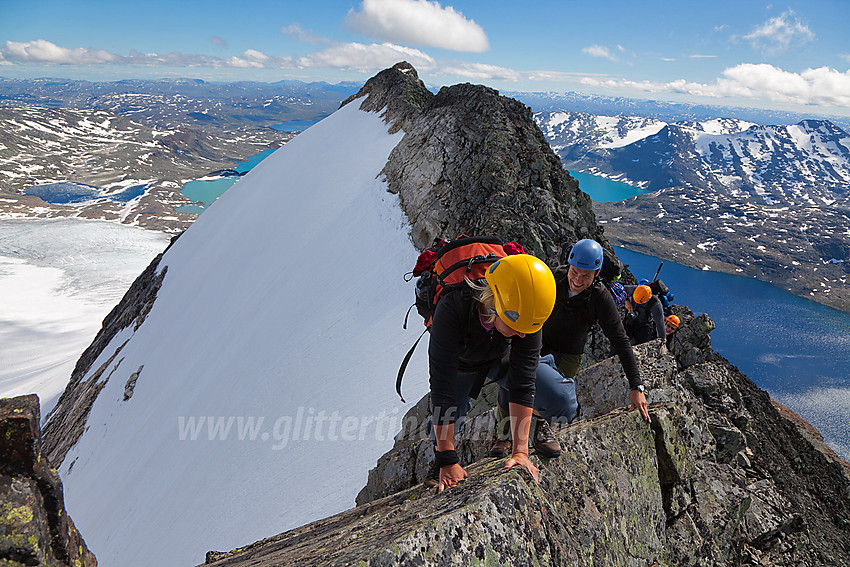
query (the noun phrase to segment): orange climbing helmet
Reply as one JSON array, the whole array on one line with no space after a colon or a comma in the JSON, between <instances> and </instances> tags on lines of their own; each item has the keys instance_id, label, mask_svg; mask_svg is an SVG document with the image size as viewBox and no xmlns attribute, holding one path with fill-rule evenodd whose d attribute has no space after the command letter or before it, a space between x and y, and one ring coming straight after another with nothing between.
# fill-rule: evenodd
<instances>
[{"instance_id":1,"label":"orange climbing helmet","mask_svg":"<svg viewBox=\"0 0 850 567\"><path fill-rule=\"evenodd\" d=\"M647 302L651 298L652 294L651 288L647 285L638 285L634 291L633 296L634 301L638 304L642 304Z\"/></svg>"}]
</instances>

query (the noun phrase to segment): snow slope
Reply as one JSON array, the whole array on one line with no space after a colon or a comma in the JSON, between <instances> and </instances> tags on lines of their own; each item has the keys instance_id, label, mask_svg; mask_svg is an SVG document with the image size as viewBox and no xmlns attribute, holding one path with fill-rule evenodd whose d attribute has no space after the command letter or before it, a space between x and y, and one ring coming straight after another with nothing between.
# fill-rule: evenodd
<instances>
[{"instance_id":1,"label":"snow slope","mask_svg":"<svg viewBox=\"0 0 850 567\"><path fill-rule=\"evenodd\" d=\"M86 431L60 467L68 511L102 566L189 565L203 563L205 551L231 549L352 507L378 457L390 448L405 408L393 391L399 363L420 329L401 330L401 323L414 294L402 277L414 265L417 253L410 240L408 223L395 196L377 176L403 133L390 135L378 114L359 111L357 100L305 131L259 164L204 213L162 258L168 272L150 314L136 332L129 328L118 334L91 368L97 368L126 340L109 379L92 408ZM404 394L417 401L427 390L426 345L420 345L406 373ZM125 386L136 371L139 376L130 398L125 401Z\"/></svg>"},{"instance_id":2,"label":"snow slope","mask_svg":"<svg viewBox=\"0 0 850 567\"><path fill-rule=\"evenodd\" d=\"M37 393L40 399L42 416L46 416L64 389L78 358L100 329L103 319L121 298L132 282L167 245L170 239L168 235L113 223L80 219L22 220L0 219L0 315L0 398Z\"/></svg>"}]
</instances>

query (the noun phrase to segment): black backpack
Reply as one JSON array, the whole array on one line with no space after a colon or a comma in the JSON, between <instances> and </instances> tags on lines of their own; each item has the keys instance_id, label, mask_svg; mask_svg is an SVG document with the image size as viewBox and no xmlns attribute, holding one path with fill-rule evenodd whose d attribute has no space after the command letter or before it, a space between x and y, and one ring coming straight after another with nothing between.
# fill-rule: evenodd
<instances>
[{"instance_id":1,"label":"black backpack","mask_svg":"<svg viewBox=\"0 0 850 567\"><path fill-rule=\"evenodd\" d=\"M619 281L620 278L624 270L627 266L612 252L604 248L603 249L603 264L599 276L603 282L603 283L608 284Z\"/></svg>"}]
</instances>

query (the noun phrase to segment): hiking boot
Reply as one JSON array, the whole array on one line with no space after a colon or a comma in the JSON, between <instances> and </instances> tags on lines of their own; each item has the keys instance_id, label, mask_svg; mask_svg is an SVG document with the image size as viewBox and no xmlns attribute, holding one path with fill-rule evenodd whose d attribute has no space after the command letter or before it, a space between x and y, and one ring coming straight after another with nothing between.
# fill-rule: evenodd
<instances>
[{"instance_id":1,"label":"hiking boot","mask_svg":"<svg viewBox=\"0 0 850 567\"><path fill-rule=\"evenodd\" d=\"M509 439L504 439L494 436L488 452L488 456L498 458L504 458L510 455L512 451L512 441Z\"/></svg>"},{"instance_id":2,"label":"hiking boot","mask_svg":"<svg viewBox=\"0 0 850 567\"><path fill-rule=\"evenodd\" d=\"M430 487L438 487L440 482L440 469L437 465L436 461L432 461L432 462L423 482L424 485Z\"/></svg>"},{"instance_id":3,"label":"hiking boot","mask_svg":"<svg viewBox=\"0 0 850 567\"><path fill-rule=\"evenodd\" d=\"M559 441L552 431L550 425L546 420L538 418L532 436L532 443L537 453L544 457L551 458L558 457L561 453L561 447Z\"/></svg>"}]
</instances>

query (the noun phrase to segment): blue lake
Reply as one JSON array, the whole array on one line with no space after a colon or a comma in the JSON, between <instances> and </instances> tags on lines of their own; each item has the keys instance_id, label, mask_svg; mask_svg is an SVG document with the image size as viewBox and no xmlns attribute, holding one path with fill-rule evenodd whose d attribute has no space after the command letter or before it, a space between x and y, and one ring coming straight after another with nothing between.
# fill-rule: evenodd
<instances>
[{"instance_id":1,"label":"blue lake","mask_svg":"<svg viewBox=\"0 0 850 567\"><path fill-rule=\"evenodd\" d=\"M203 205L185 205L175 208L179 212L187 212L201 214L205 208L209 206L240 179L236 176L209 180L194 180L186 183L180 192L194 201L201 201ZM241 173L246 173L276 150L267 149L236 165L233 169Z\"/></svg>"},{"instance_id":2,"label":"blue lake","mask_svg":"<svg viewBox=\"0 0 850 567\"><path fill-rule=\"evenodd\" d=\"M23 194L36 196L48 203L65 205L90 203L104 198L116 202L126 203L144 194L149 189L149 184L134 185L113 193L107 193L98 187L71 182L56 182L34 186L26 189Z\"/></svg>"},{"instance_id":3,"label":"blue lake","mask_svg":"<svg viewBox=\"0 0 850 567\"><path fill-rule=\"evenodd\" d=\"M570 175L576 179L579 183L579 188L590 196L594 200L600 202L611 202L621 200L647 192L639 188L622 182L615 181L602 177L576 171L569 171Z\"/></svg>"},{"instance_id":4,"label":"blue lake","mask_svg":"<svg viewBox=\"0 0 850 567\"><path fill-rule=\"evenodd\" d=\"M284 123L272 125L271 128L279 131L292 132L299 132L305 130L319 121L320 120L302 120L300 121L289 121Z\"/></svg>"},{"instance_id":5,"label":"blue lake","mask_svg":"<svg viewBox=\"0 0 850 567\"><path fill-rule=\"evenodd\" d=\"M710 334L713 348L736 366L776 400L794 410L818 429L828 444L845 460L850 460L850 345L850 314L814 302L755 279L711 271L698 270L665 260L658 278L664 281L675 295L674 303L686 305L697 315L707 313L718 327ZM617 254L637 278L652 278L659 266L659 259L615 246Z\"/></svg>"}]
</instances>

